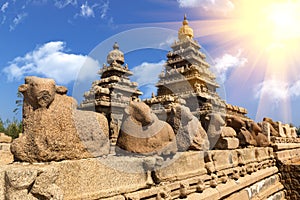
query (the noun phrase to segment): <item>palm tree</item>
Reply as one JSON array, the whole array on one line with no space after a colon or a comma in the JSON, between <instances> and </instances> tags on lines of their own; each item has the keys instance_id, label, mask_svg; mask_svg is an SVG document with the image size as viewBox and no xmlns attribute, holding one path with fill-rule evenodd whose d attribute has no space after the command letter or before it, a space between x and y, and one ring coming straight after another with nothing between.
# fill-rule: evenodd
<instances>
[{"instance_id":1,"label":"palm tree","mask_svg":"<svg viewBox=\"0 0 300 200\"><path fill-rule=\"evenodd\" d=\"M14 102L16 103L16 107L13 111L16 115L19 114L20 111L23 105L23 94L22 93L18 91L17 93L17 97L18 99Z\"/></svg>"}]
</instances>

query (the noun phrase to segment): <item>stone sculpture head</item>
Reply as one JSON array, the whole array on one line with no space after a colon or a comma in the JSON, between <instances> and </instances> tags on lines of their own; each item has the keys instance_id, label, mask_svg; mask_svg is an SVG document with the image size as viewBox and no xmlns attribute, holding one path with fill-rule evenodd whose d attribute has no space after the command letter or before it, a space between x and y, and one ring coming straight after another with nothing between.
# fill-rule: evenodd
<instances>
[{"instance_id":1,"label":"stone sculpture head","mask_svg":"<svg viewBox=\"0 0 300 200\"><path fill-rule=\"evenodd\" d=\"M125 109L125 113L128 115L130 115L131 119L137 124L141 124L142 126L146 126L152 123L154 119L153 120L153 115L149 106L142 102L139 102L131 101L129 106Z\"/></svg>"},{"instance_id":2,"label":"stone sculpture head","mask_svg":"<svg viewBox=\"0 0 300 200\"><path fill-rule=\"evenodd\" d=\"M186 124L190 121L193 120L193 116L192 113L191 113L189 108L185 106L182 106L178 105L171 109L171 114L175 116L176 117L181 120L181 123Z\"/></svg>"},{"instance_id":3,"label":"stone sculpture head","mask_svg":"<svg viewBox=\"0 0 300 200\"><path fill-rule=\"evenodd\" d=\"M219 113L210 113L206 115L205 119L208 123L209 121L209 125L214 126L216 130L220 130L222 126L225 126L225 121L221 114Z\"/></svg>"},{"instance_id":4,"label":"stone sculpture head","mask_svg":"<svg viewBox=\"0 0 300 200\"><path fill-rule=\"evenodd\" d=\"M35 109L40 108L47 108L53 101L55 97L56 93L62 94L66 94L68 90L64 87L55 85L55 81L52 79L48 79L31 76L25 78L25 84L22 84L18 89L24 96L24 101L29 104Z\"/></svg>"}]
</instances>

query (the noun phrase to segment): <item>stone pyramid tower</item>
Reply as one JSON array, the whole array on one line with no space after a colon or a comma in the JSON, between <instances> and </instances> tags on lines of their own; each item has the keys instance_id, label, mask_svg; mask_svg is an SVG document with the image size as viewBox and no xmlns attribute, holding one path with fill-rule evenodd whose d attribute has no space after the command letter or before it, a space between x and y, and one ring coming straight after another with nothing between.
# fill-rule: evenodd
<instances>
[{"instance_id":1,"label":"stone pyramid tower","mask_svg":"<svg viewBox=\"0 0 300 200\"><path fill-rule=\"evenodd\" d=\"M161 73L159 76L159 80L156 86L158 88L156 97L153 94L152 98L144 101L153 108L158 110L163 105L167 105L179 99L184 100L185 103L190 109L194 115L200 118L205 115L212 112L230 113L244 117L247 112L246 109L239 107L227 104L220 97L217 93L217 88L219 88L215 75L212 73L210 64L206 60L206 55L201 50L201 46L194 38L193 30L189 25L186 15L178 32L178 38L171 46L172 50L167 55L167 60Z\"/></svg>"},{"instance_id":2,"label":"stone pyramid tower","mask_svg":"<svg viewBox=\"0 0 300 200\"><path fill-rule=\"evenodd\" d=\"M134 75L128 68L127 64L124 64L124 56L123 52L119 50L119 46L116 42L113 46L113 50L108 53L107 58L107 64L104 64L102 68L98 73L102 78L93 82L90 90L84 94L85 100L81 103L80 108L87 110L93 110L97 112L105 114L109 121L110 125L110 136L114 144L115 140L116 142L118 132L120 127L123 115L124 108L128 105L130 101L138 99L142 92L137 89L138 83L129 81L129 76Z\"/></svg>"}]
</instances>

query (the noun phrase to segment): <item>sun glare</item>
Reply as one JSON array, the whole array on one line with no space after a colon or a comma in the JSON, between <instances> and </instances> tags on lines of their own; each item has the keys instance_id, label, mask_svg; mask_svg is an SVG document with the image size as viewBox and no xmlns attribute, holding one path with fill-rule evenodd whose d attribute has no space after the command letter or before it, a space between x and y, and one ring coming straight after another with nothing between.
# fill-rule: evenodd
<instances>
[{"instance_id":1,"label":"sun glare","mask_svg":"<svg viewBox=\"0 0 300 200\"><path fill-rule=\"evenodd\" d=\"M295 38L300 37L300 7L298 2L298 4L292 3L284 3L286 4L280 3L282 4L274 4L270 6L267 10L268 14L269 12L268 19L270 20L272 28L271 30L273 34L274 39L279 40L287 40Z\"/></svg>"},{"instance_id":2,"label":"sun glare","mask_svg":"<svg viewBox=\"0 0 300 200\"><path fill-rule=\"evenodd\" d=\"M237 16L236 24L237 32L242 35L247 37L254 43L265 50L269 50L271 48L277 48L288 47L291 40L295 39L300 37L300 3L290 2L280 3L272 1L255 1L244 1L244 3L239 10Z\"/></svg>"},{"instance_id":3,"label":"sun glare","mask_svg":"<svg viewBox=\"0 0 300 200\"><path fill-rule=\"evenodd\" d=\"M255 84L259 84L273 80L291 85L300 78L300 59L299 55L300 49L300 0L233 0L235 3L235 9L229 13L224 18L224 12L215 18L217 19L198 20L193 22L194 32L195 37L204 37L209 40L209 43L214 43L218 44L217 48L213 50L218 53L223 50L228 51L232 51L239 49L243 49L243 56L248 59L247 68L237 68L228 75L228 82L239 80L239 85L248 85L248 82ZM270 112L273 112L272 102L273 96L260 95L259 100L259 104L256 119L260 120ZM290 106L292 96L287 95L283 103L285 107L278 110L278 113L283 113L286 121L291 121L290 114L288 107ZM202 17L201 13L197 10L197 14Z\"/></svg>"},{"instance_id":4,"label":"sun glare","mask_svg":"<svg viewBox=\"0 0 300 200\"><path fill-rule=\"evenodd\" d=\"M299 79L300 69L299 65L300 61L299 53L300 51L300 0L240 0L235 2L235 9L224 18L224 15L220 15L218 20L197 21L197 27L194 32L196 37L205 36L218 43L221 47L216 49L216 51L223 48L228 50L239 49L243 49L243 54L248 60L247 70L233 70L227 79L238 80L240 85L247 85L249 81L256 84L260 84L266 81L275 80L279 83L291 84ZM272 94L268 96L262 94L259 98L259 104L256 117L256 120L260 120L269 113L273 112L272 101L274 97ZM291 113L289 108L291 100L288 94L283 103L284 106L277 111L282 114L286 121L291 121Z\"/></svg>"}]
</instances>

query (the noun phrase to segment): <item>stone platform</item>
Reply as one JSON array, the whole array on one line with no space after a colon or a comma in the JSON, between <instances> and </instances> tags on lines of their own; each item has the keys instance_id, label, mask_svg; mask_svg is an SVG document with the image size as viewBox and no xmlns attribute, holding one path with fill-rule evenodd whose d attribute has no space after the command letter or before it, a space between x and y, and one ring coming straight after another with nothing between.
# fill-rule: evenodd
<instances>
[{"instance_id":1,"label":"stone platform","mask_svg":"<svg viewBox=\"0 0 300 200\"><path fill-rule=\"evenodd\" d=\"M176 199L180 198L195 199L284 199L283 187L280 181L280 177L273 154L273 148L246 148L234 150L218 150L203 152L190 151L176 154L173 158L151 157L142 157L110 156L106 157L47 163L40 164L16 163L5 165L0 169L0 199L68 199L72 200L81 199L118 199L122 200L149 199Z\"/></svg>"}]
</instances>

